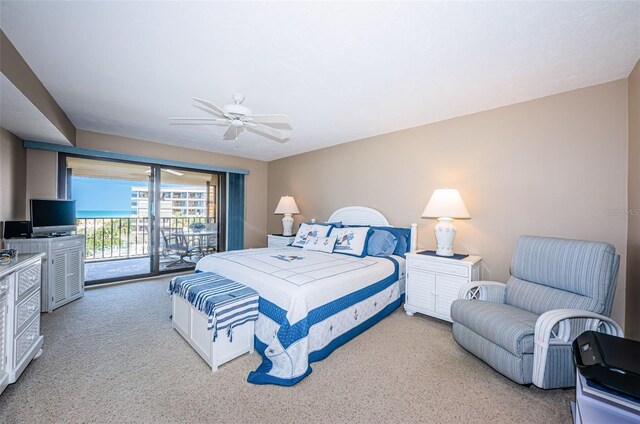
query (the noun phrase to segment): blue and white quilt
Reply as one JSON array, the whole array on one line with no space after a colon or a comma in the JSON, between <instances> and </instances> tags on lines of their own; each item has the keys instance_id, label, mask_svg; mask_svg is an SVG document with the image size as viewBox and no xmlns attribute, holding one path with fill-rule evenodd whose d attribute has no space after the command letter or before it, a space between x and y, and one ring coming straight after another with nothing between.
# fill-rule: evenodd
<instances>
[{"instance_id":1,"label":"blue and white quilt","mask_svg":"<svg viewBox=\"0 0 640 424\"><path fill-rule=\"evenodd\" d=\"M274 384L290 386L297 383L311 373L310 363L324 359L335 349L361 333L388 315L400 305L403 299L404 259L398 256L361 258L285 247L277 248L253 249L221 253L208 256L198 261L197 270L213 272L251 287L260 294L259 315L255 328L255 349L263 355L263 362L257 370L249 374L248 381L257 384Z\"/></svg>"}]
</instances>

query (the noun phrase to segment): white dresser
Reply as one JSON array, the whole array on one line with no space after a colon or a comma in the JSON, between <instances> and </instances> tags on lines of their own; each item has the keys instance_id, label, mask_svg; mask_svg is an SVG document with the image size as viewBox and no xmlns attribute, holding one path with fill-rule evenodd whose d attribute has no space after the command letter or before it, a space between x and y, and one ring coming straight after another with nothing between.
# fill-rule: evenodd
<instances>
[{"instance_id":1,"label":"white dresser","mask_svg":"<svg viewBox=\"0 0 640 424\"><path fill-rule=\"evenodd\" d=\"M268 236L268 247L285 247L291 245L295 240L295 236L291 236L275 235L271 234L269 235Z\"/></svg>"},{"instance_id":2,"label":"white dresser","mask_svg":"<svg viewBox=\"0 0 640 424\"><path fill-rule=\"evenodd\" d=\"M457 299L459 288L464 284L471 281L477 281L481 279L481 264L482 258L478 256L469 256L461 260L444 257L427 255L416 253L407 253L406 258L406 297L404 306L407 314L412 315L417 312L451 322L450 310L452 302Z\"/></svg>"},{"instance_id":3,"label":"white dresser","mask_svg":"<svg viewBox=\"0 0 640 424\"><path fill-rule=\"evenodd\" d=\"M55 309L81 297L84 295L84 261L86 249L85 244L85 236L80 234L66 236L46 238L12 239L6 240L7 248L16 249L19 254L30 253L45 253L45 258L42 269L42 288L41 311L46 312L51 312Z\"/></svg>"},{"instance_id":4,"label":"white dresser","mask_svg":"<svg viewBox=\"0 0 640 424\"><path fill-rule=\"evenodd\" d=\"M15 382L30 362L42 354L42 348L43 338L40 334L40 304L41 264L44 254L21 254L15 263L0 267L0 394L7 385Z\"/></svg>"}]
</instances>

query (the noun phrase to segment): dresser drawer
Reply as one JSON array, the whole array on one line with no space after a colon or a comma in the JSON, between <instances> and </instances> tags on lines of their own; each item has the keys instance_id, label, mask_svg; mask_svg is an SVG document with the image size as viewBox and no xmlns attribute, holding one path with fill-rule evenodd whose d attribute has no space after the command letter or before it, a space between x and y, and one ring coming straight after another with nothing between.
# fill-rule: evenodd
<instances>
[{"instance_id":1,"label":"dresser drawer","mask_svg":"<svg viewBox=\"0 0 640 424\"><path fill-rule=\"evenodd\" d=\"M24 298L32 288L36 286L40 286L41 274L41 266L40 262L38 262L16 273L16 293L15 300L18 302Z\"/></svg>"},{"instance_id":2,"label":"dresser drawer","mask_svg":"<svg viewBox=\"0 0 640 424\"><path fill-rule=\"evenodd\" d=\"M295 239L295 237L287 238L289 237L268 236L268 247L285 247L291 245Z\"/></svg>"},{"instance_id":3,"label":"dresser drawer","mask_svg":"<svg viewBox=\"0 0 640 424\"><path fill-rule=\"evenodd\" d=\"M34 315L40 313L40 290L35 290L28 298L18 305L15 311L15 333L19 334Z\"/></svg>"},{"instance_id":4,"label":"dresser drawer","mask_svg":"<svg viewBox=\"0 0 640 424\"><path fill-rule=\"evenodd\" d=\"M5 279L0 279L0 299L4 298L7 294L8 296L9 288L9 279L7 278L3 278Z\"/></svg>"},{"instance_id":5,"label":"dresser drawer","mask_svg":"<svg viewBox=\"0 0 640 424\"><path fill-rule=\"evenodd\" d=\"M24 357L34 343L38 340L40 332L40 321L39 316L28 326L26 330L15 339L14 348L14 362L13 366L16 367Z\"/></svg>"},{"instance_id":6,"label":"dresser drawer","mask_svg":"<svg viewBox=\"0 0 640 424\"><path fill-rule=\"evenodd\" d=\"M413 259L409 259L407 262L407 268L412 268L419 269L431 272L447 274L466 278L470 278L470 267L463 265L444 263L433 261L425 261Z\"/></svg>"},{"instance_id":7,"label":"dresser drawer","mask_svg":"<svg viewBox=\"0 0 640 424\"><path fill-rule=\"evenodd\" d=\"M57 250L71 248L81 246L84 244L84 238L76 238L76 239L57 241L53 243L52 244L52 251L56 251Z\"/></svg>"},{"instance_id":8,"label":"dresser drawer","mask_svg":"<svg viewBox=\"0 0 640 424\"><path fill-rule=\"evenodd\" d=\"M287 243L285 241L279 240L270 239L268 242L268 246L271 247L283 247L287 246Z\"/></svg>"}]
</instances>

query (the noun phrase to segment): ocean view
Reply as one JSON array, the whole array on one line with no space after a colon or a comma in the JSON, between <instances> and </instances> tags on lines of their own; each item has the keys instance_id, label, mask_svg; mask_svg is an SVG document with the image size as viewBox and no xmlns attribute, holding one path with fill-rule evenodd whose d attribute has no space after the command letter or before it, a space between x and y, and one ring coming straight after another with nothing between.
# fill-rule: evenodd
<instances>
[{"instance_id":1,"label":"ocean view","mask_svg":"<svg viewBox=\"0 0 640 424\"><path fill-rule=\"evenodd\" d=\"M77 210L77 218L127 218L135 216L132 210Z\"/></svg>"}]
</instances>

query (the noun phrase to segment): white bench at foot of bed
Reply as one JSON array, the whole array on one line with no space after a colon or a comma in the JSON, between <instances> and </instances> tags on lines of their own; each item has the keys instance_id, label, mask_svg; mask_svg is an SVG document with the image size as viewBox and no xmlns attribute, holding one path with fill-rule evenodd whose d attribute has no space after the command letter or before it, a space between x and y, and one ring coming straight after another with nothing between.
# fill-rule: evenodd
<instances>
[{"instance_id":1,"label":"white bench at foot of bed","mask_svg":"<svg viewBox=\"0 0 640 424\"><path fill-rule=\"evenodd\" d=\"M212 340L213 330L207 330L208 324L208 317L180 296L172 295L172 326L196 351L211 367L213 372L217 371L219 366L245 353L252 353L254 349L254 327L255 321L250 321L233 328L233 336L231 342L225 332L219 332L215 342Z\"/></svg>"}]
</instances>

